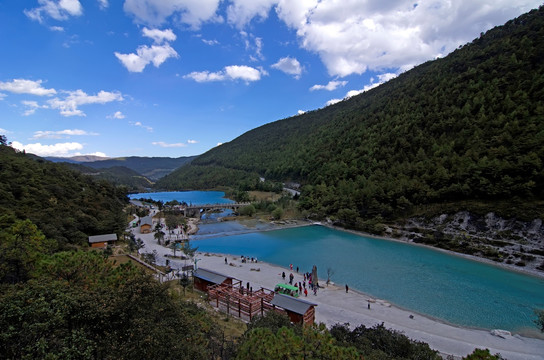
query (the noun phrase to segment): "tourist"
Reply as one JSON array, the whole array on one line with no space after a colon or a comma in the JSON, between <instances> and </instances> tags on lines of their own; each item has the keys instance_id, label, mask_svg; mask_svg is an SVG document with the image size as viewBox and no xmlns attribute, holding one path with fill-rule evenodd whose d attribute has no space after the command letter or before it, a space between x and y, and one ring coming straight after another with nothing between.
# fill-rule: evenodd
<instances>
[{"instance_id":1,"label":"tourist","mask_svg":"<svg viewBox=\"0 0 544 360\"><path fill-rule=\"evenodd\" d=\"M226 265L228 262L226 256L224 260Z\"/></svg>"},{"instance_id":2,"label":"tourist","mask_svg":"<svg viewBox=\"0 0 544 360\"><path fill-rule=\"evenodd\" d=\"M282 272L282 278L284 281L286 276L285 272Z\"/></svg>"},{"instance_id":3,"label":"tourist","mask_svg":"<svg viewBox=\"0 0 544 360\"><path fill-rule=\"evenodd\" d=\"M296 270L297 274L299 271L299 267L297 265Z\"/></svg>"},{"instance_id":4,"label":"tourist","mask_svg":"<svg viewBox=\"0 0 544 360\"><path fill-rule=\"evenodd\" d=\"M345 286L346 293L348 293L349 288L347 284Z\"/></svg>"},{"instance_id":5,"label":"tourist","mask_svg":"<svg viewBox=\"0 0 544 360\"><path fill-rule=\"evenodd\" d=\"M304 288L304 293L307 298L307 296L308 292L306 288Z\"/></svg>"}]
</instances>

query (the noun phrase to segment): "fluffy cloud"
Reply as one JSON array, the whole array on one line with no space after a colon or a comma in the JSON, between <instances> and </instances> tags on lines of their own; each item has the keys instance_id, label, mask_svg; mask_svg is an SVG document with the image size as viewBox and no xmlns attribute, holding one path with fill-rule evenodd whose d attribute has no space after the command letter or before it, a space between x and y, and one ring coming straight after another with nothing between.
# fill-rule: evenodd
<instances>
[{"instance_id":1,"label":"fluffy cloud","mask_svg":"<svg viewBox=\"0 0 544 360\"><path fill-rule=\"evenodd\" d=\"M185 147L188 145L184 143L166 143L161 141L159 142L152 142L152 146L153 145L159 146L165 148L172 148Z\"/></svg>"},{"instance_id":2,"label":"fluffy cloud","mask_svg":"<svg viewBox=\"0 0 544 360\"><path fill-rule=\"evenodd\" d=\"M285 57L280 59L277 63L273 64L272 67L273 68L280 70L288 74L293 75L296 79L300 78L303 69L299 61L295 58L287 57Z\"/></svg>"},{"instance_id":3,"label":"fluffy cloud","mask_svg":"<svg viewBox=\"0 0 544 360\"><path fill-rule=\"evenodd\" d=\"M25 145L16 141L12 141L12 147L21 151L24 150L28 153L35 154L39 156L69 156L71 152L83 149L83 145L79 143L75 142L59 143L51 145L43 145L40 143L27 144Z\"/></svg>"},{"instance_id":4,"label":"fluffy cloud","mask_svg":"<svg viewBox=\"0 0 544 360\"><path fill-rule=\"evenodd\" d=\"M319 90L326 90L331 91L335 90L339 87L342 87L346 85L347 83L347 81L331 81L326 85L319 85L317 84L311 87L310 90L310 91Z\"/></svg>"},{"instance_id":5,"label":"fluffy cloud","mask_svg":"<svg viewBox=\"0 0 544 360\"><path fill-rule=\"evenodd\" d=\"M222 71L216 72L202 71L204 72L193 72L184 76L184 78L192 79L198 82L227 81L243 80L247 83L260 80L261 75L267 75L266 71L259 69L243 65L234 65L230 66L226 66Z\"/></svg>"},{"instance_id":6,"label":"fluffy cloud","mask_svg":"<svg viewBox=\"0 0 544 360\"><path fill-rule=\"evenodd\" d=\"M109 116L107 116L107 118L120 119L124 119L125 117L125 115L120 111L116 111L115 113Z\"/></svg>"},{"instance_id":7,"label":"fluffy cloud","mask_svg":"<svg viewBox=\"0 0 544 360\"><path fill-rule=\"evenodd\" d=\"M153 39L154 43L152 46L142 45L137 48L136 53L124 54L117 52L114 53L115 55L127 69L130 72L142 72L147 65L151 63L157 68L170 57L177 58L179 57L178 53L172 48L168 42L176 40L176 36L171 29L161 30L144 28L142 31L143 36Z\"/></svg>"},{"instance_id":8,"label":"fluffy cloud","mask_svg":"<svg viewBox=\"0 0 544 360\"><path fill-rule=\"evenodd\" d=\"M48 108L48 106L44 105L40 105L35 101L31 101L25 100L20 102L26 107L26 109L23 114L23 116L27 116L31 115L35 113L37 109L42 108Z\"/></svg>"},{"instance_id":9,"label":"fluffy cloud","mask_svg":"<svg viewBox=\"0 0 544 360\"><path fill-rule=\"evenodd\" d=\"M220 0L126 0L124 4L124 11L134 16L135 22L157 26L162 24L170 18L175 18L180 22L188 25L196 29L200 27L203 22L212 21L222 21L216 14Z\"/></svg>"},{"instance_id":10,"label":"fluffy cloud","mask_svg":"<svg viewBox=\"0 0 544 360\"><path fill-rule=\"evenodd\" d=\"M65 129L67 130L55 131L36 131L34 134L33 139L58 139L67 138L71 136L95 136L99 134L95 133L90 133L86 131L77 129Z\"/></svg>"},{"instance_id":11,"label":"fluffy cloud","mask_svg":"<svg viewBox=\"0 0 544 360\"><path fill-rule=\"evenodd\" d=\"M13 93L20 94L27 94L39 96L50 96L56 94L56 89L47 89L41 86L43 80L35 80L37 81L22 79L15 79L10 82L0 82L0 90L8 91Z\"/></svg>"},{"instance_id":12,"label":"fluffy cloud","mask_svg":"<svg viewBox=\"0 0 544 360\"><path fill-rule=\"evenodd\" d=\"M120 92L113 92L101 91L96 95L89 95L80 89L75 91L68 91L62 92L68 95L64 99L56 98L47 101L51 108L60 110L60 114L64 116L85 116L85 113L79 109L79 106L91 104L104 104L115 101L120 101L124 100Z\"/></svg>"},{"instance_id":13,"label":"fluffy cloud","mask_svg":"<svg viewBox=\"0 0 544 360\"><path fill-rule=\"evenodd\" d=\"M130 125L143 128L149 132L153 132L153 128L149 126L147 126L138 121L136 122L129 122Z\"/></svg>"},{"instance_id":14,"label":"fluffy cloud","mask_svg":"<svg viewBox=\"0 0 544 360\"><path fill-rule=\"evenodd\" d=\"M175 41L177 37L176 36L171 29L162 30L156 29L152 29L144 28L142 31L143 35L150 38L154 40L154 43L159 44L163 43L164 42Z\"/></svg>"},{"instance_id":15,"label":"fluffy cloud","mask_svg":"<svg viewBox=\"0 0 544 360\"><path fill-rule=\"evenodd\" d=\"M142 72L147 65L151 63L157 68L169 58L172 57L176 58L180 56L176 52L170 45L166 44L164 45L152 45L151 47L144 45L138 47L136 53L122 54L117 52L113 53L130 72Z\"/></svg>"},{"instance_id":16,"label":"fluffy cloud","mask_svg":"<svg viewBox=\"0 0 544 360\"><path fill-rule=\"evenodd\" d=\"M393 73L386 73L378 75L378 80L371 78L371 82L363 87L363 89L357 90L351 90L347 92L344 98L345 99L358 95L362 93L370 90L396 77L397 75ZM344 99L330 99L326 104L326 106L332 105L338 103Z\"/></svg>"},{"instance_id":17,"label":"fluffy cloud","mask_svg":"<svg viewBox=\"0 0 544 360\"><path fill-rule=\"evenodd\" d=\"M540 5L538 0L522 0L513 2L509 0L472 0L442 1L422 0L417 2L369 0L365 1L355 0L337 1L333 0L231 0L227 10L228 22L240 28L246 25L254 18L262 19L267 17L270 9L274 8L279 19L296 31L302 48L319 55L330 75L343 77L354 73L361 74L368 70L398 69L405 70L416 64L445 55L461 45L477 37L483 29L489 29Z\"/></svg>"},{"instance_id":18,"label":"fluffy cloud","mask_svg":"<svg viewBox=\"0 0 544 360\"><path fill-rule=\"evenodd\" d=\"M80 0L60 0L56 1L52 0L38 0L39 7L28 10L24 10L25 15L31 19L42 23L45 15L59 21L66 20L71 16L79 16L83 14L83 9L79 1Z\"/></svg>"},{"instance_id":19,"label":"fluffy cloud","mask_svg":"<svg viewBox=\"0 0 544 360\"><path fill-rule=\"evenodd\" d=\"M99 6L101 9L105 9L109 7L109 3L108 0L98 0Z\"/></svg>"},{"instance_id":20,"label":"fluffy cloud","mask_svg":"<svg viewBox=\"0 0 544 360\"><path fill-rule=\"evenodd\" d=\"M227 9L227 21L239 28L242 28L254 18L257 17L262 19L266 19L272 6L278 2L277 0L232 0Z\"/></svg>"}]
</instances>

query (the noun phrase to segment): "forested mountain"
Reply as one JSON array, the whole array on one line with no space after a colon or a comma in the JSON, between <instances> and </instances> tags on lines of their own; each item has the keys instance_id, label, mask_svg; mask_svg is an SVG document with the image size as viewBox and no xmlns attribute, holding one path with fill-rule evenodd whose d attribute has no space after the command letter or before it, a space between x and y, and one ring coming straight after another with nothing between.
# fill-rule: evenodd
<instances>
[{"instance_id":1,"label":"forested mountain","mask_svg":"<svg viewBox=\"0 0 544 360\"><path fill-rule=\"evenodd\" d=\"M4 144L0 148L0 227L4 229L9 228L15 221L30 219L47 238L55 240L61 249L71 244L86 244L88 236L107 233L122 233L126 224L126 217L122 211L127 201L125 189L116 187L104 180L96 181L92 178L70 169L64 164L56 164L39 159L34 159Z\"/></svg>"},{"instance_id":2,"label":"forested mountain","mask_svg":"<svg viewBox=\"0 0 544 360\"><path fill-rule=\"evenodd\" d=\"M152 187L153 183L146 177L133 170L123 166L117 166L106 168L92 168L79 163L66 163L67 166L86 175L91 176L96 179L106 180L116 185L121 185L125 186L129 192L137 192L144 191Z\"/></svg>"},{"instance_id":3,"label":"forested mountain","mask_svg":"<svg viewBox=\"0 0 544 360\"><path fill-rule=\"evenodd\" d=\"M45 159L56 162L65 162L82 164L87 167L98 169L117 167L125 167L134 171L152 180L156 180L166 175L180 167L191 162L196 156L172 158L166 157L144 157L133 156L129 157L125 157L94 160L88 160L82 161L82 157L64 158L49 157Z\"/></svg>"},{"instance_id":4,"label":"forested mountain","mask_svg":"<svg viewBox=\"0 0 544 360\"><path fill-rule=\"evenodd\" d=\"M295 181L304 185L300 200L301 207L317 217L330 216L349 225L371 218L393 218L412 214L417 211L443 211L464 209L486 211L493 209L502 215L523 218L543 217L544 182L543 161L544 153L544 8L541 7L491 30L444 58L425 63L372 90L325 108L268 124L253 130L200 156L189 165L179 169L159 181L157 187L169 189L190 189L223 185L237 186L244 173L254 182L258 175L276 181ZM204 185L202 177L209 179Z\"/></svg>"}]
</instances>

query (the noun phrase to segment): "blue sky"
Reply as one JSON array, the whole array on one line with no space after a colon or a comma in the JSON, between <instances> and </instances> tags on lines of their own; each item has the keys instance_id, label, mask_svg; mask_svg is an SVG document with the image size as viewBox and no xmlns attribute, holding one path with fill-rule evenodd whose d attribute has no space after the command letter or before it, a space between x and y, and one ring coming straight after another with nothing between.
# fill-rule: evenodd
<instances>
[{"instance_id":1,"label":"blue sky","mask_svg":"<svg viewBox=\"0 0 544 360\"><path fill-rule=\"evenodd\" d=\"M445 55L489 29L541 5L539 0L424 0L411 2L396 0L75 0L7 0L0 3L0 130L16 148L43 156L67 156L90 154L112 157L131 156L166 156L173 157L197 155L263 124L320 108L374 87L423 62Z\"/></svg>"}]
</instances>

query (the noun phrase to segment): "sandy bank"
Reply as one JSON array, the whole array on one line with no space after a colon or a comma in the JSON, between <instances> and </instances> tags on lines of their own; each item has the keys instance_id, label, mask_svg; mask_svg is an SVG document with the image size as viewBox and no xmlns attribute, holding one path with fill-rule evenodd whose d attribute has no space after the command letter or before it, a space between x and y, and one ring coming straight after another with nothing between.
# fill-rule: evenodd
<instances>
[{"instance_id":1,"label":"sandy bank","mask_svg":"<svg viewBox=\"0 0 544 360\"><path fill-rule=\"evenodd\" d=\"M517 335L500 337L492 335L489 331L463 328L443 323L418 314L395 307L383 300L371 298L367 295L350 290L347 294L344 287L330 285L321 289L316 296L309 294L307 300L317 303L316 314L316 320L329 326L338 323L349 323L352 328L361 324L372 326L383 322L385 326L402 332L410 338L428 343L435 350L458 357L465 356L470 353L476 348L488 348L493 353L501 353L505 358L513 360L520 359L535 360L544 358L544 340L524 337ZM254 263L242 263L240 258L236 256L198 253L198 266L228 275L240 280L244 283L249 282L254 289L261 287L273 289L275 284L282 282L281 274L284 270L289 275L289 269L262 262ZM293 271L295 282L302 281L304 276ZM370 299L372 308L367 308ZM224 260L227 256L227 265Z\"/></svg>"}]
</instances>

